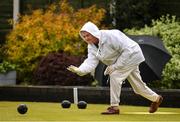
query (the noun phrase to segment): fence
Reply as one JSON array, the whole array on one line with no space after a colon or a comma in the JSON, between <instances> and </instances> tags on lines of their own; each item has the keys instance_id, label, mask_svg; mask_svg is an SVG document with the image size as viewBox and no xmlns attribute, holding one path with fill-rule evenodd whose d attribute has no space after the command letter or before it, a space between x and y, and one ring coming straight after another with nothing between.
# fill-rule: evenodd
<instances>
[{"instance_id":1,"label":"fence","mask_svg":"<svg viewBox=\"0 0 180 122\"><path fill-rule=\"evenodd\" d=\"M67 100L71 100L69 101L74 102L74 98L73 91L74 88L77 88L78 101L82 100L86 101L87 103L104 104L109 104L110 98L109 91L109 87L86 87L80 86L82 87L74 86L0 86L0 101L24 101L45 102L60 102L66 99ZM149 106L151 102L148 100L140 96L135 94L131 88L122 88L121 99L121 104L126 105L128 105ZM162 95L164 99L162 104L161 105L161 106L166 107L175 107L179 108L180 106L179 102L180 96L180 90L176 89L168 89L160 90L154 89L157 93Z\"/></svg>"}]
</instances>

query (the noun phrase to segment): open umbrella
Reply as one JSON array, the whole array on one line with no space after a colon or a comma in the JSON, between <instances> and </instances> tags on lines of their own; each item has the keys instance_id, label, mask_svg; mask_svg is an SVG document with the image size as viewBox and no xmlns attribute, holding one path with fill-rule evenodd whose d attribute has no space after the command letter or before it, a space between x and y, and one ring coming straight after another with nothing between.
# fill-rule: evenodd
<instances>
[{"instance_id":1,"label":"open umbrella","mask_svg":"<svg viewBox=\"0 0 180 122\"><path fill-rule=\"evenodd\" d=\"M166 49L163 44L162 40L156 37L150 36L144 35L146 36L141 35L143 36L128 36L132 39L137 42L140 46L144 55L145 59L145 61L144 62L140 64L139 69L140 67L141 74L143 81L147 82L149 81L160 80L161 78L162 72L164 67L169 60L170 60L171 56Z\"/></svg>"},{"instance_id":2,"label":"open umbrella","mask_svg":"<svg viewBox=\"0 0 180 122\"><path fill-rule=\"evenodd\" d=\"M147 82L161 79L162 72L164 67L169 60L170 60L171 56L168 52L164 46L162 42L159 38L151 36L132 36L131 34L130 38L139 44L141 48L145 58L145 61L142 63L141 63L139 67L143 81ZM96 69L95 74L95 79L99 81L101 86L106 86L107 76L104 76L103 73L106 67L107 66L100 62Z\"/></svg>"}]
</instances>

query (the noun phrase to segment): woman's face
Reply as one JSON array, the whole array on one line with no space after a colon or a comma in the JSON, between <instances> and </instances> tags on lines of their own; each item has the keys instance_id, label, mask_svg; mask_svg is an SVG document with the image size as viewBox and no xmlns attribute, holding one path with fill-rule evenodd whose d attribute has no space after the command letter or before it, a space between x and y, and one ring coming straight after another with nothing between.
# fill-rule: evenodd
<instances>
[{"instance_id":1,"label":"woman's face","mask_svg":"<svg viewBox=\"0 0 180 122\"><path fill-rule=\"evenodd\" d=\"M98 44L99 42L98 38L95 37L89 33L85 31L81 31L81 34L85 41L89 44Z\"/></svg>"}]
</instances>

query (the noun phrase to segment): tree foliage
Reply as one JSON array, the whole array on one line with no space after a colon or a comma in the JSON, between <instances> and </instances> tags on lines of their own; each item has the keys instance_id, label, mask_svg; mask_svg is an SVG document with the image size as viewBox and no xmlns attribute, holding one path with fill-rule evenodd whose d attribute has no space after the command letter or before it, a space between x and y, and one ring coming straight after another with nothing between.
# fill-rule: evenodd
<instances>
[{"instance_id":1,"label":"tree foliage","mask_svg":"<svg viewBox=\"0 0 180 122\"><path fill-rule=\"evenodd\" d=\"M8 35L6 43L2 49L5 56L19 66L19 71L18 80L23 81L30 81L32 77L32 71L36 68L39 61L41 60L42 56L46 56L50 52L56 52L60 50L68 54L75 55L79 55L84 53L86 49L85 43L80 39L79 35L79 31L81 27L85 22L90 21L94 22L95 24L100 25L101 20L102 21L105 14L105 9L99 9L94 5L88 8L80 9L76 11L64 0L57 4L53 4L49 6L47 10L42 10L40 9L32 11L32 15L24 15L20 16L19 24L18 22L14 30Z\"/></svg>"},{"instance_id":2,"label":"tree foliage","mask_svg":"<svg viewBox=\"0 0 180 122\"><path fill-rule=\"evenodd\" d=\"M117 28L123 30L121 29L136 27L136 28L140 28L144 26L144 24L150 24L152 19L155 18L157 18L159 15L158 10L158 6L156 0L116 0L116 11L115 15L117 22L116 28L117 26Z\"/></svg>"}]
</instances>

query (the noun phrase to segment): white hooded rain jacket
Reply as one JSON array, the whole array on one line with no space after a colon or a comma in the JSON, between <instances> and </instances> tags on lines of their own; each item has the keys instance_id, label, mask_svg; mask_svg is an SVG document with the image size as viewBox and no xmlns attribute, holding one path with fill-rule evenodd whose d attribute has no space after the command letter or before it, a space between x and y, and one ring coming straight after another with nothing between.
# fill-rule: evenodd
<instances>
[{"instance_id":1,"label":"white hooded rain jacket","mask_svg":"<svg viewBox=\"0 0 180 122\"><path fill-rule=\"evenodd\" d=\"M84 73L86 74L94 71L99 62L99 60L108 66L112 66L115 69L119 69L119 70L136 65L137 65L144 61L145 59L142 53L141 49L138 44L129 38L119 30L99 30L97 26L94 24L90 22L87 22L82 28L79 32L84 31L88 32L94 36L99 39L98 49L94 44L88 44L88 56L86 60L79 66L79 70ZM81 32L80 35L83 38L81 35Z\"/></svg>"}]
</instances>

